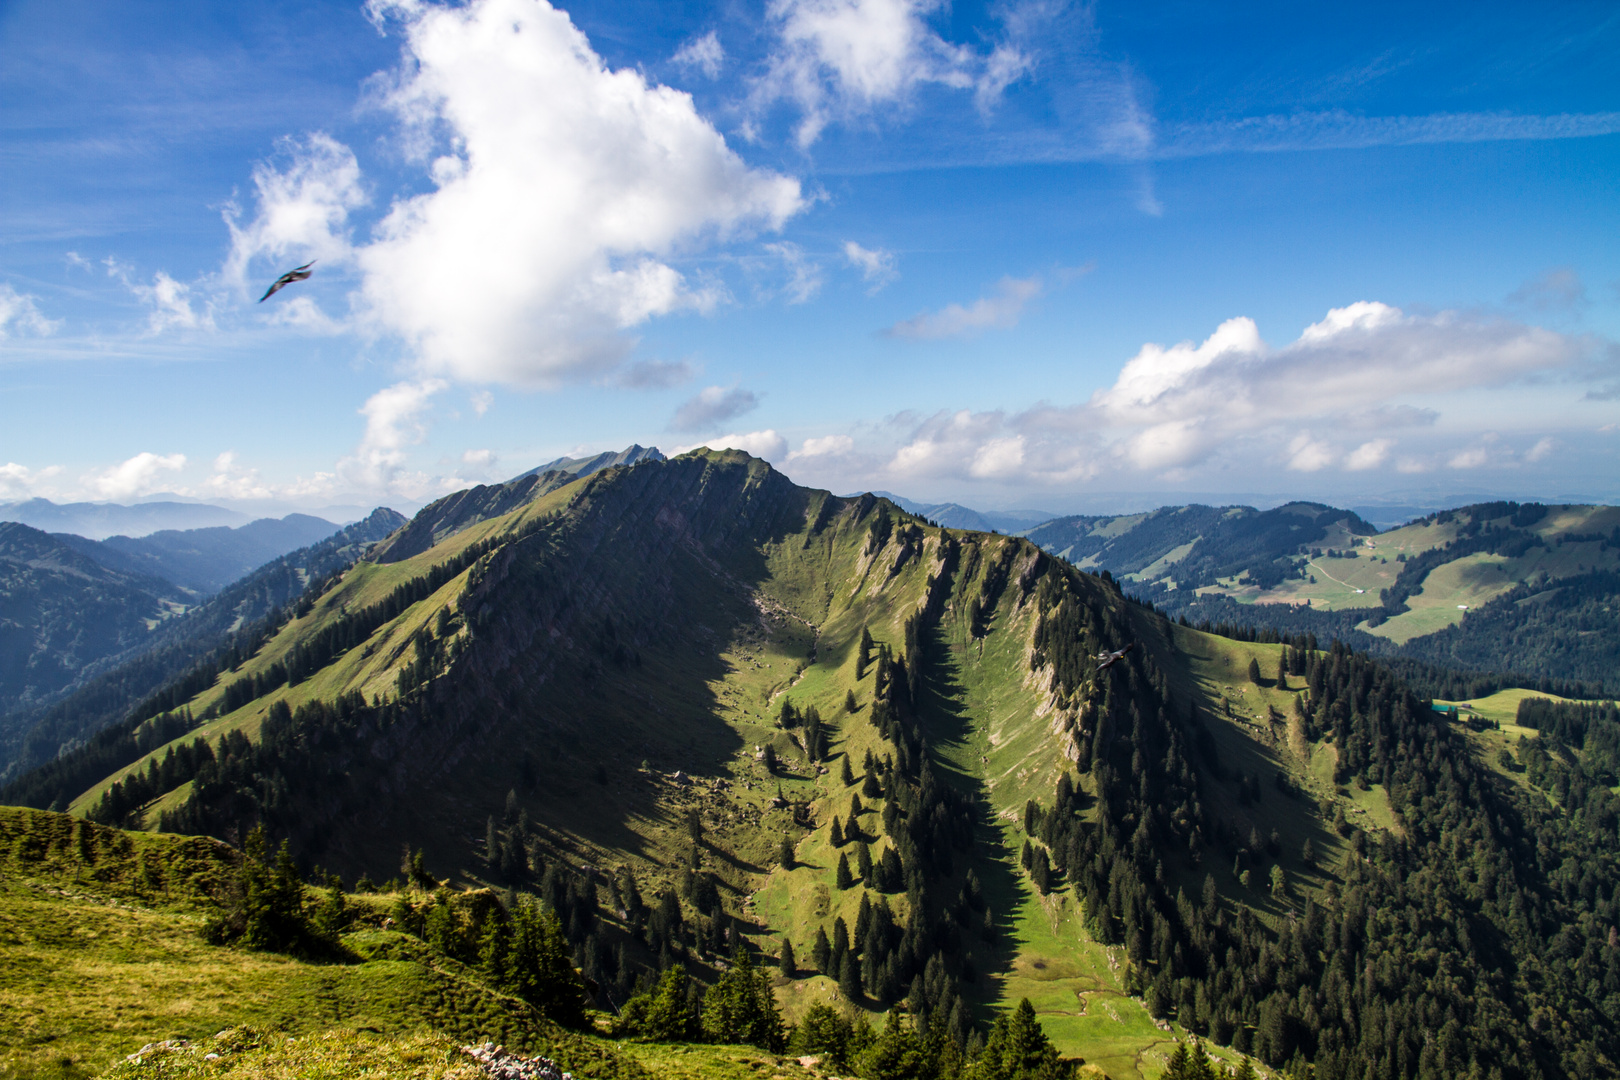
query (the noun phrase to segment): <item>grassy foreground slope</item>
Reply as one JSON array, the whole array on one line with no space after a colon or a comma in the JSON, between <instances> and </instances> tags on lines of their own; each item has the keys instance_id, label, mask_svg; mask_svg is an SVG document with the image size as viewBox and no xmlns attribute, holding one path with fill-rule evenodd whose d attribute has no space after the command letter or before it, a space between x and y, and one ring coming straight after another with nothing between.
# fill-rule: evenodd
<instances>
[{"instance_id":1,"label":"grassy foreground slope","mask_svg":"<svg viewBox=\"0 0 1620 1080\"><path fill-rule=\"evenodd\" d=\"M465 1041L495 1040L527 1053L543 1053L591 1075L639 1078L647 1074L604 1042L562 1030L522 1002L491 990L473 973L405 934L379 930L384 908L361 897L356 927L343 938L350 962L321 964L204 943L202 932L234 874L235 853L214 840L119 831L60 814L0 806L0 1077L38 1080L96 1075L149 1042L182 1038L204 1046L215 1033L244 1025L275 1034L372 1041L430 1031Z\"/></svg>"}]
</instances>

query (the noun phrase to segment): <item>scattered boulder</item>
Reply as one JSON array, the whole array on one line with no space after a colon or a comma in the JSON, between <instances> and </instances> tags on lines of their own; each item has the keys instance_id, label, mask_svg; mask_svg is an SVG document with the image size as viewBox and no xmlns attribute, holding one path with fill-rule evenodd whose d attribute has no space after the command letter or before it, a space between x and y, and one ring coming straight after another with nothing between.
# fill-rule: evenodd
<instances>
[{"instance_id":1,"label":"scattered boulder","mask_svg":"<svg viewBox=\"0 0 1620 1080\"><path fill-rule=\"evenodd\" d=\"M540 1057L525 1058L519 1055L508 1053L503 1046L487 1042L473 1046L463 1046L461 1051L477 1060L484 1073L495 1080L573 1080L572 1075L564 1071L551 1059Z\"/></svg>"},{"instance_id":2,"label":"scattered boulder","mask_svg":"<svg viewBox=\"0 0 1620 1080\"><path fill-rule=\"evenodd\" d=\"M126 1061L134 1063L141 1063L147 1055L157 1052L184 1049L190 1046L189 1040L182 1038L178 1038L147 1044L134 1053L126 1057Z\"/></svg>"}]
</instances>

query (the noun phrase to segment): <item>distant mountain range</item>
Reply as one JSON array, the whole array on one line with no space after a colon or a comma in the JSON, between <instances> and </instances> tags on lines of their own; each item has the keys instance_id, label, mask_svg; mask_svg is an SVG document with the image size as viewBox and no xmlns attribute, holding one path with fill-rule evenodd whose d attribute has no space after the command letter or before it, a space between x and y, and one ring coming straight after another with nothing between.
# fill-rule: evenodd
<instances>
[{"instance_id":1,"label":"distant mountain range","mask_svg":"<svg viewBox=\"0 0 1620 1080\"><path fill-rule=\"evenodd\" d=\"M55 534L55 538L108 567L164 579L195 595L210 595L274 558L327 537L339 528L335 523L310 515L292 514L280 519L266 518L235 527L220 526L181 530L161 530L136 538L119 534L99 541L69 534Z\"/></svg>"},{"instance_id":2,"label":"distant mountain range","mask_svg":"<svg viewBox=\"0 0 1620 1080\"><path fill-rule=\"evenodd\" d=\"M20 502L0 504L0 521L19 522L49 533L70 533L92 539L104 539L113 535L140 536L162 530L185 530L213 527L230 527L248 523L249 516L234 510L203 503L158 501L128 505L84 502L57 504L41 497Z\"/></svg>"},{"instance_id":3,"label":"distant mountain range","mask_svg":"<svg viewBox=\"0 0 1620 1080\"><path fill-rule=\"evenodd\" d=\"M139 538L116 536L100 541L65 533L51 534L18 522L0 522L0 742L10 714L37 712L107 665L132 661L171 638L168 628L210 597L288 553L315 545L339 531L334 524L304 514L263 520L232 528L219 526L190 530L164 530ZM395 514L381 522L389 532L405 519Z\"/></svg>"},{"instance_id":4,"label":"distant mountain range","mask_svg":"<svg viewBox=\"0 0 1620 1080\"><path fill-rule=\"evenodd\" d=\"M941 527L989 532L1015 533L1025 531L1057 516L1050 512L1037 510L980 511L954 503L922 503L885 491L875 491L871 494L888 499L908 512L935 522Z\"/></svg>"}]
</instances>

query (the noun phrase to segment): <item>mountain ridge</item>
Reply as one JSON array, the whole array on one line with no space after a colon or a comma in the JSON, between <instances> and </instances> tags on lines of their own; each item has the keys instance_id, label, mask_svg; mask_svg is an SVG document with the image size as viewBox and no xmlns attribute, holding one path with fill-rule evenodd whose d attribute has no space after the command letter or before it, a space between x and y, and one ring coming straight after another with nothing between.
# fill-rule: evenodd
<instances>
[{"instance_id":1,"label":"mountain ridge","mask_svg":"<svg viewBox=\"0 0 1620 1080\"><path fill-rule=\"evenodd\" d=\"M966 1040L976 1011L1027 995L1054 1039L1119 1076L1154 1076L1161 1023L1317 1075L1587 1075L1616 1055L1602 941L1614 909L1613 837L1581 824L1620 810L1581 770L1600 763L1583 748L1560 760L1522 750L1542 785L1564 767L1569 809L1530 791L1496 728L1473 728L1437 712L1369 658L1304 641L1240 642L1181 626L1124 596L1112 578L1077 571L1020 538L938 529L870 494L849 500L798 486L744 453L694 453L666 462L602 470L509 508L484 496L432 547L334 575L252 652L151 719L140 755L71 796L77 814L216 835L261 820L307 857L354 872L387 873L405 843L463 884L539 890L558 913L590 978L607 987L682 959L702 973L738 941L775 953L787 940L816 967L779 988L790 1017L838 994L874 1012L903 1001L920 1024ZM1571 1024L1549 1024L1504 965L1524 974ZM1585 894L1554 883L1586 868L1594 884ZM1138 645L1103 672L1094 654ZM1485 889L1472 853L1494 869Z\"/></svg>"}]
</instances>

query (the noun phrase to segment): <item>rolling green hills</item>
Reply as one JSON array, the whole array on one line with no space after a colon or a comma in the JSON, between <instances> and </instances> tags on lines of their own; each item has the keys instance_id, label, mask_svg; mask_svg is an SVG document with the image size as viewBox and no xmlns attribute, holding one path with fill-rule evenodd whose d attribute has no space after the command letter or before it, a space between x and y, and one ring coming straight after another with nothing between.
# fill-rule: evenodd
<instances>
[{"instance_id":1,"label":"rolling green hills","mask_svg":"<svg viewBox=\"0 0 1620 1080\"><path fill-rule=\"evenodd\" d=\"M1597 786L1551 800L1499 759L1499 735L1435 712L1376 663L1339 647L1241 642L1179 625L1020 538L936 528L883 500L805 490L746 454L699 452L573 478L535 477L447 497L298 605L256 648L92 754L68 754L29 781L30 798L113 824L230 837L261 821L305 861L376 882L400 874L402 848L457 886L535 893L559 914L579 963L609 1009L678 961L709 984L739 943L774 958L790 943L797 963L774 991L790 1021L823 1004L874 1016L903 1004L919 1026L972 1049L989 1018L1028 997L1058 1048L1115 1077L1154 1078L1188 1032L1296 1072L1313 1061L1317 1076L1597 1076L1615 1063L1620 953L1606 932L1617 919L1615 797ZM1130 644L1134 649L1104 672L1093 654ZM1548 758L1578 770L1585 746Z\"/></svg>"},{"instance_id":2,"label":"rolling green hills","mask_svg":"<svg viewBox=\"0 0 1620 1080\"><path fill-rule=\"evenodd\" d=\"M1598 692L1616 677L1620 646L1611 616L1620 596L1620 507L1487 503L1443 511L1380 534L1349 511L1307 503L1292 503L1269 511L1189 506L1119 517L1065 518L1045 523L1025 535L1045 549L1089 569L1106 570L1171 616L1201 623L1271 627L1285 634L1311 633L1324 641L1336 637L1377 655L1410 658L1450 670L1593 684Z\"/></svg>"}]
</instances>

